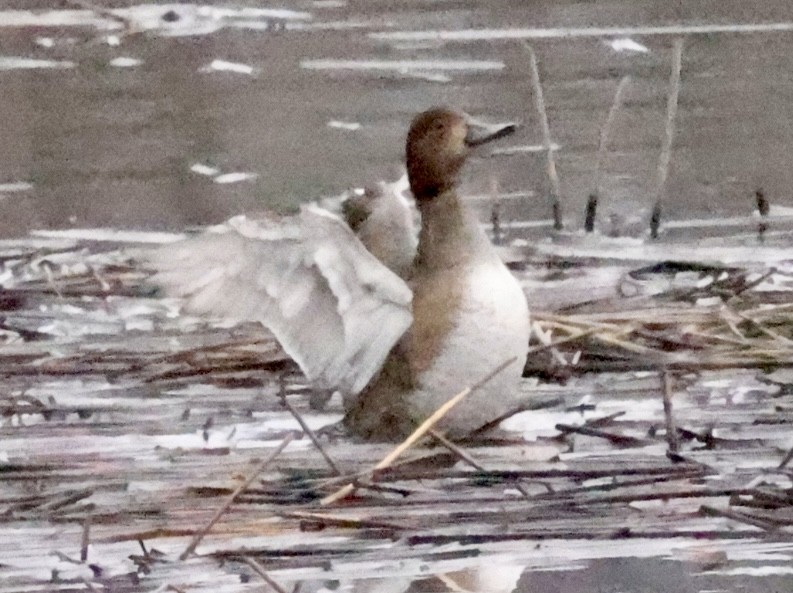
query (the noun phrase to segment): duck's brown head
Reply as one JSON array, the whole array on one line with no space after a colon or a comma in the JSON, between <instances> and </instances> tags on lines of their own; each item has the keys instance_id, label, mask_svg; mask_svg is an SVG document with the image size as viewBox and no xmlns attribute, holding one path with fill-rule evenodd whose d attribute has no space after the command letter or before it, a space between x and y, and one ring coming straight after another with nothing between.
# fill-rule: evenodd
<instances>
[{"instance_id":1,"label":"duck's brown head","mask_svg":"<svg viewBox=\"0 0 793 593\"><path fill-rule=\"evenodd\" d=\"M517 127L514 123L499 125L489 125L478 122L464 113L447 108L434 108L420 114L414 118L407 136L406 149L406 158L409 181L413 195L419 201L431 198L453 188L456 184L460 169L473 148L513 133Z\"/></svg>"}]
</instances>

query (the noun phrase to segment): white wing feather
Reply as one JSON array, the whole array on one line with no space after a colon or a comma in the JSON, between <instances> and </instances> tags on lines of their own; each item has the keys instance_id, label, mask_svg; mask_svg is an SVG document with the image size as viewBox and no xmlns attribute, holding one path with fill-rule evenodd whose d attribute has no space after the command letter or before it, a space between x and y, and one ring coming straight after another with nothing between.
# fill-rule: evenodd
<instances>
[{"instance_id":1,"label":"white wing feather","mask_svg":"<svg viewBox=\"0 0 793 593\"><path fill-rule=\"evenodd\" d=\"M404 282L369 253L346 224L337 217L316 206L305 206L299 216L278 221L255 221L238 216L208 233L162 247L146 256L157 272L153 280L171 295L186 298L186 310L194 313L241 320L257 320L270 329L286 351L298 364L310 380L324 388L335 388L351 394L360 392L380 368L391 349L411 323L410 305L412 293Z\"/></svg>"}]
</instances>

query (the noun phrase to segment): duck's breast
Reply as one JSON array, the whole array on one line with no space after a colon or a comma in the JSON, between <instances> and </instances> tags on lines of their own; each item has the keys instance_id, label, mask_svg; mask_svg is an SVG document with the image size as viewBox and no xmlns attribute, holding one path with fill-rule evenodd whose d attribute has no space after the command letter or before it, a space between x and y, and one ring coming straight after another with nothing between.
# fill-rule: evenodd
<instances>
[{"instance_id":1,"label":"duck's breast","mask_svg":"<svg viewBox=\"0 0 793 593\"><path fill-rule=\"evenodd\" d=\"M450 306L454 307L446 333L440 338L431 363L416 371L417 390L411 395L411 414L416 422L423 420L455 394L480 380L490 371L511 357L518 358L515 362L480 389L473 393L446 416L441 425L451 436L461 436L489 422L512 409L519 403L518 385L528 348L529 332L529 312L525 296L519 283L503 264L488 261L467 268L462 277L457 277L458 287L454 294L450 293ZM421 303L414 301L414 313ZM420 315L416 315L414 323L419 323Z\"/></svg>"}]
</instances>

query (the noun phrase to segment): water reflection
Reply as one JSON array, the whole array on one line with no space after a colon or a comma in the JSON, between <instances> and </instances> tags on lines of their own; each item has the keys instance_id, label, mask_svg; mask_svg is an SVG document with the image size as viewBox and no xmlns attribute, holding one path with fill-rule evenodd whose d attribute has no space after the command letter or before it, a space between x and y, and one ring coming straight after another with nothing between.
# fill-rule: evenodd
<instances>
[{"instance_id":1,"label":"water reflection","mask_svg":"<svg viewBox=\"0 0 793 593\"><path fill-rule=\"evenodd\" d=\"M515 591L519 580L524 570L523 566L507 562L502 559L493 559L487 563L478 563L476 567L419 577L371 578L363 578L352 581L339 581L333 580L323 581L301 582L299 589L300 593L327 593L331 592L360 593L437 593L451 592L462 593L468 592L509 593Z\"/></svg>"},{"instance_id":2,"label":"water reflection","mask_svg":"<svg viewBox=\"0 0 793 593\"><path fill-rule=\"evenodd\" d=\"M745 593L765 593L790 591L793 584L793 570L782 565L762 568L757 566L740 569L724 570L705 564L658 558L636 558L628 557L591 560L578 566L550 569L525 569L521 566L497 561L471 568L416 578L364 578L349 582L337 580L302 582L299 587L300 593L515 593L657 593L691 593L741 591Z\"/></svg>"}]
</instances>

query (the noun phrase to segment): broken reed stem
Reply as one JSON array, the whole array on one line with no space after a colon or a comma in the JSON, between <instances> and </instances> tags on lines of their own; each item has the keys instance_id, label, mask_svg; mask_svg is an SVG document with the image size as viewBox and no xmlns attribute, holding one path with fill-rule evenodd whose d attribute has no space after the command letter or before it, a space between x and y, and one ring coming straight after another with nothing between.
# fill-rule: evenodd
<instances>
[{"instance_id":1,"label":"broken reed stem","mask_svg":"<svg viewBox=\"0 0 793 593\"><path fill-rule=\"evenodd\" d=\"M741 294L758 286L763 283L779 271L775 267L771 267L764 273L754 280L751 281L735 291L734 295L727 300L727 303L737 300ZM764 311L768 312L768 309L763 309Z\"/></svg>"},{"instance_id":2,"label":"broken reed stem","mask_svg":"<svg viewBox=\"0 0 793 593\"><path fill-rule=\"evenodd\" d=\"M275 344L274 339L263 337L254 337L222 342L217 344L199 346L157 356L150 359L146 363L153 365L157 363L181 361L186 359L194 355L215 352L231 351L237 348L248 346L254 346L262 344Z\"/></svg>"},{"instance_id":3,"label":"broken reed stem","mask_svg":"<svg viewBox=\"0 0 793 593\"><path fill-rule=\"evenodd\" d=\"M645 477L660 476L679 476L683 474L687 476L693 471L703 471L703 465L671 466L667 464L652 467L621 467L612 466L607 468L571 469L497 470L490 470L478 473L467 470L445 469L417 469L413 471L404 471L400 472L390 469L377 477L378 482L436 479L456 479L466 480L482 478L501 481L518 479L537 480L569 479L577 482L608 477L629 476Z\"/></svg>"},{"instance_id":4,"label":"broken reed stem","mask_svg":"<svg viewBox=\"0 0 793 593\"><path fill-rule=\"evenodd\" d=\"M311 430L302 418L290 403L284 398L284 404L296 420L322 456L335 475L342 475L343 473L326 451L318 439L313 430Z\"/></svg>"},{"instance_id":5,"label":"broken reed stem","mask_svg":"<svg viewBox=\"0 0 793 593\"><path fill-rule=\"evenodd\" d=\"M64 298L63 294L59 287L54 274L52 266L47 260L40 262L45 274L47 284L60 299Z\"/></svg>"},{"instance_id":6,"label":"broken reed stem","mask_svg":"<svg viewBox=\"0 0 793 593\"><path fill-rule=\"evenodd\" d=\"M584 227L586 233L593 233L595 226L599 192L595 192L590 194L585 208L585 222Z\"/></svg>"},{"instance_id":7,"label":"broken reed stem","mask_svg":"<svg viewBox=\"0 0 793 593\"><path fill-rule=\"evenodd\" d=\"M560 197L560 183L557 171L545 101L541 83L536 55L530 44L524 42L524 47L528 50L531 74L532 90L535 102L535 106L539 116L546 155L546 170L550 185L554 225L554 230L561 231L563 227Z\"/></svg>"},{"instance_id":8,"label":"broken reed stem","mask_svg":"<svg viewBox=\"0 0 793 593\"><path fill-rule=\"evenodd\" d=\"M83 528L81 537L81 541L80 562L83 563L87 561L90 542L90 526L91 520L90 516L85 518L83 524Z\"/></svg>"},{"instance_id":9,"label":"broken reed stem","mask_svg":"<svg viewBox=\"0 0 793 593\"><path fill-rule=\"evenodd\" d=\"M434 577L443 583L449 591L459 593L464 593L469 590L462 586L460 584L447 574L443 573L434 575L436 576Z\"/></svg>"},{"instance_id":10,"label":"broken reed stem","mask_svg":"<svg viewBox=\"0 0 793 593\"><path fill-rule=\"evenodd\" d=\"M777 468L778 469L783 469L789 464L792 459L793 461L793 446L788 452L784 458L780 463Z\"/></svg>"},{"instance_id":11,"label":"broken reed stem","mask_svg":"<svg viewBox=\"0 0 793 593\"><path fill-rule=\"evenodd\" d=\"M610 135L616 116L622 105L626 89L630 80L630 76L625 75L621 80L616 89L612 104L609 111L606 119L600 131L599 145L597 155L594 192L596 197L601 196L602 186L603 170L606 158Z\"/></svg>"},{"instance_id":12,"label":"broken reed stem","mask_svg":"<svg viewBox=\"0 0 793 593\"><path fill-rule=\"evenodd\" d=\"M627 413L624 411L619 411L608 415L597 418L590 419L585 422L585 425L591 427L599 427L608 425L618 418L625 415ZM591 409L596 409L593 405Z\"/></svg>"},{"instance_id":13,"label":"broken reed stem","mask_svg":"<svg viewBox=\"0 0 793 593\"><path fill-rule=\"evenodd\" d=\"M369 476L373 472L368 468L357 472L318 480L314 484L315 489L326 488L345 483L358 480ZM412 464L423 458L419 457L417 458L407 459L394 463L390 466L392 469Z\"/></svg>"},{"instance_id":14,"label":"broken reed stem","mask_svg":"<svg viewBox=\"0 0 793 593\"><path fill-rule=\"evenodd\" d=\"M103 278L97 269L93 265L89 265L88 268L92 276L97 282L102 292L109 292L112 288L110 284Z\"/></svg>"},{"instance_id":15,"label":"broken reed stem","mask_svg":"<svg viewBox=\"0 0 793 593\"><path fill-rule=\"evenodd\" d=\"M616 90L614 98L606 119L600 131L600 137L596 164L594 190L589 196L586 206L585 215L585 232L590 233L594 232L599 198L602 192L602 185L603 171L607 150L610 133L617 113L622 104L625 89L630 80L630 76L624 76L621 80Z\"/></svg>"},{"instance_id":16,"label":"broken reed stem","mask_svg":"<svg viewBox=\"0 0 793 593\"><path fill-rule=\"evenodd\" d=\"M287 593L287 591L278 583L270 577L264 569L255 559L245 556L243 560L256 574L278 593Z\"/></svg>"},{"instance_id":17,"label":"broken reed stem","mask_svg":"<svg viewBox=\"0 0 793 593\"><path fill-rule=\"evenodd\" d=\"M552 327L556 327L570 333L575 329L583 326L588 329L601 330L615 332L622 332L623 328L624 319L620 319L615 322L607 322L599 321L595 319L583 318L580 314L575 316L568 316L551 312L538 311L532 312L532 316L535 321L544 324L552 324Z\"/></svg>"},{"instance_id":18,"label":"broken reed stem","mask_svg":"<svg viewBox=\"0 0 793 593\"><path fill-rule=\"evenodd\" d=\"M768 229L768 225L767 218L770 213L770 204L763 191L762 188L758 188L755 193L755 198L757 210L760 217L760 221L757 228L759 242L764 242L765 238L765 234Z\"/></svg>"},{"instance_id":19,"label":"broken reed stem","mask_svg":"<svg viewBox=\"0 0 793 593\"><path fill-rule=\"evenodd\" d=\"M680 88L680 80L684 39L681 37L674 40L673 50L672 69L669 84L669 93L667 99L667 107L664 137L658 164L656 186L656 198L651 217L651 239L658 239L662 209L662 202L665 194L675 130L675 122L677 114Z\"/></svg>"},{"instance_id":20,"label":"broken reed stem","mask_svg":"<svg viewBox=\"0 0 793 593\"><path fill-rule=\"evenodd\" d=\"M449 440L441 433L434 429L430 429L428 433L443 446L460 459L475 469L482 471L486 471L486 468L480 464L462 448Z\"/></svg>"},{"instance_id":21,"label":"broken reed stem","mask_svg":"<svg viewBox=\"0 0 793 593\"><path fill-rule=\"evenodd\" d=\"M299 413L288 400L286 396L283 375L281 375L280 382L280 397L282 405L286 408L299 424L304 433L305 433L322 456L334 474L338 476L343 473L326 451L322 445L314 432L307 424Z\"/></svg>"},{"instance_id":22,"label":"broken reed stem","mask_svg":"<svg viewBox=\"0 0 793 593\"><path fill-rule=\"evenodd\" d=\"M493 205L491 212L491 217L490 217L493 240L494 245L503 245L503 233L500 220L500 208L498 203Z\"/></svg>"},{"instance_id":23,"label":"broken reed stem","mask_svg":"<svg viewBox=\"0 0 793 593\"><path fill-rule=\"evenodd\" d=\"M337 526L343 528L353 528L357 529L366 528L400 530L406 529L404 525L349 516L339 517L329 514L300 511L286 512L279 514L283 517L295 519L302 521L310 521L325 525Z\"/></svg>"},{"instance_id":24,"label":"broken reed stem","mask_svg":"<svg viewBox=\"0 0 793 593\"><path fill-rule=\"evenodd\" d=\"M737 311L731 310L725 303L724 307L729 310L730 313L749 323L762 333L771 338L787 346L793 345L793 341L768 328L762 323L749 316Z\"/></svg>"},{"instance_id":25,"label":"broken reed stem","mask_svg":"<svg viewBox=\"0 0 793 593\"><path fill-rule=\"evenodd\" d=\"M673 416L672 393L672 383L669 371L665 369L660 374L663 398L663 405L667 438L670 452L675 453L679 452L680 442Z\"/></svg>"},{"instance_id":26,"label":"broken reed stem","mask_svg":"<svg viewBox=\"0 0 793 593\"><path fill-rule=\"evenodd\" d=\"M235 490L221 507L216 512L207 524L196 533L190 543L184 551L179 557L179 560L183 561L190 556L203 538L220 518L230 507L241 493L246 489L257 479L258 475L268 467L288 445L296 437L296 433L290 432L268 458L257 465L246 480L241 484Z\"/></svg>"},{"instance_id":27,"label":"broken reed stem","mask_svg":"<svg viewBox=\"0 0 793 593\"><path fill-rule=\"evenodd\" d=\"M390 466L399 456L410 448L433 428L450 410L471 393L475 392L516 361L518 357L512 357L496 367L478 382L464 389L441 406L418 427L399 445L368 472L370 474ZM355 490L355 484L349 483L320 501L320 505L325 506L333 503L347 496Z\"/></svg>"},{"instance_id":28,"label":"broken reed stem","mask_svg":"<svg viewBox=\"0 0 793 593\"><path fill-rule=\"evenodd\" d=\"M566 367L569 363L562 353L560 352L554 347L550 329L546 332L538 322L532 322L531 327L532 335L536 337L541 344L549 349L552 356L557 364L562 367Z\"/></svg>"},{"instance_id":29,"label":"broken reed stem","mask_svg":"<svg viewBox=\"0 0 793 593\"><path fill-rule=\"evenodd\" d=\"M459 459L468 464L475 469L479 471L486 472L486 468L478 462L460 446L447 439L443 434L432 428L428 433L439 442ZM515 480L515 487L526 499L530 498L530 494L520 480Z\"/></svg>"},{"instance_id":30,"label":"broken reed stem","mask_svg":"<svg viewBox=\"0 0 793 593\"><path fill-rule=\"evenodd\" d=\"M592 328L578 332L552 342L533 347L528 350L527 355L537 354L537 353L552 349L558 346L573 342L589 336L599 330L596 328Z\"/></svg>"},{"instance_id":31,"label":"broken reed stem","mask_svg":"<svg viewBox=\"0 0 793 593\"><path fill-rule=\"evenodd\" d=\"M750 342L747 337L742 334L733 319L730 318L727 313L733 314L732 310L726 307L722 307L722 308L719 312L719 316L721 320L734 335L744 344L749 344Z\"/></svg>"},{"instance_id":32,"label":"broken reed stem","mask_svg":"<svg viewBox=\"0 0 793 593\"><path fill-rule=\"evenodd\" d=\"M573 433L591 437L602 438L617 446L639 447L652 444L651 440L611 432L585 424L577 426L561 423L556 423L555 429L565 434Z\"/></svg>"},{"instance_id":33,"label":"broken reed stem","mask_svg":"<svg viewBox=\"0 0 793 593\"><path fill-rule=\"evenodd\" d=\"M495 245L501 245L503 242L503 230L501 224L501 214L500 210L501 202L499 198L500 193L498 181L495 177L491 177L490 184L490 191L492 203L490 222L491 222L492 240Z\"/></svg>"}]
</instances>

